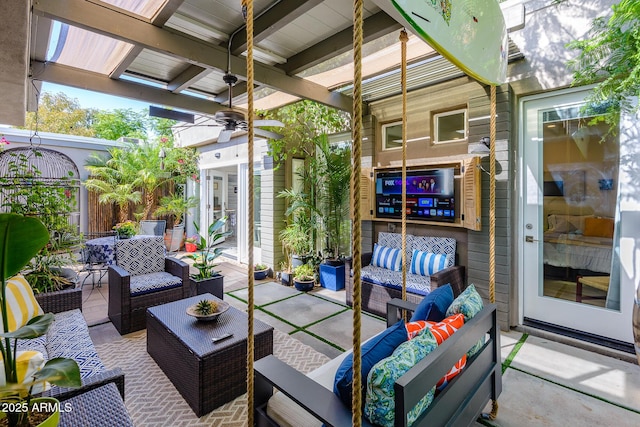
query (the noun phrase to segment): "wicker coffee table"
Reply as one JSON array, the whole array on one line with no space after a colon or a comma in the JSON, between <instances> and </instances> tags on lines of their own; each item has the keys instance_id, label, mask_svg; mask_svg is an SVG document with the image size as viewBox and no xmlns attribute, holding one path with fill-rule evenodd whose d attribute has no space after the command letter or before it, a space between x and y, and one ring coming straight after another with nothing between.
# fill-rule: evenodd
<instances>
[{"instance_id":1,"label":"wicker coffee table","mask_svg":"<svg viewBox=\"0 0 640 427\"><path fill-rule=\"evenodd\" d=\"M214 322L199 321L185 313L187 308L203 299L218 299L210 294L205 294L153 307L147 309L147 351L171 381L197 415L199 417L228 402L246 392L247 314L231 307ZM273 327L254 318L255 361L273 353ZM232 337L213 343L212 338L231 332Z\"/></svg>"}]
</instances>

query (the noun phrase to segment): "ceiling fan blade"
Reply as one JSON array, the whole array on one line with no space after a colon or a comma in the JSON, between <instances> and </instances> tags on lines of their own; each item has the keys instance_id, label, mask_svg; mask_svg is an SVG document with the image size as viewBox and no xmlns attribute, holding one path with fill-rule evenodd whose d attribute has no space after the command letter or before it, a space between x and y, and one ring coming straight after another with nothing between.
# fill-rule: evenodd
<instances>
[{"instance_id":1,"label":"ceiling fan blade","mask_svg":"<svg viewBox=\"0 0 640 427\"><path fill-rule=\"evenodd\" d=\"M222 143L230 141L233 130L227 130L225 129L220 132L220 133L217 140L218 143Z\"/></svg>"},{"instance_id":2,"label":"ceiling fan blade","mask_svg":"<svg viewBox=\"0 0 640 427\"><path fill-rule=\"evenodd\" d=\"M254 128L254 134L261 137L278 140L284 137L282 135L278 133L258 128Z\"/></svg>"},{"instance_id":3,"label":"ceiling fan blade","mask_svg":"<svg viewBox=\"0 0 640 427\"><path fill-rule=\"evenodd\" d=\"M254 126L265 126L280 127L284 127L283 123L277 120L255 120L254 122Z\"/></svg>"}]
</instances>

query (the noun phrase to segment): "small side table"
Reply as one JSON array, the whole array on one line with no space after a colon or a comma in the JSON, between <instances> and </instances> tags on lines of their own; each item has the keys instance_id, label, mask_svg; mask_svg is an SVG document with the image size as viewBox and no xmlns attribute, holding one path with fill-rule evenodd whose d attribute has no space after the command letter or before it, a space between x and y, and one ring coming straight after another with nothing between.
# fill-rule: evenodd
<instances>
[{"instance_id":1,"label":"small side table","mask_svg":"<svg viewBox=\"0 0 640 427\"><path fill-rule=\"evenodd\" d=\"M576 301L581 303L583 299L604 299L607 297L593 296L582 296L582 289L583 285L584 285L601 290L607 292L609 287L610 280L610 276L582 276L578 275L576 281Z\"/></svg>"},{"instance_id":2,"label":"small side table","mask_svg":"<svg viewBox=\"0 0 640 427\"><path fill-rule=\"evenodd\" d=\"M134 426L115 383L110 383L61 402L61 409L59 427L76 427L80 426L105 427L120 426L125 427Z\"/></svg>"}]
</instances>

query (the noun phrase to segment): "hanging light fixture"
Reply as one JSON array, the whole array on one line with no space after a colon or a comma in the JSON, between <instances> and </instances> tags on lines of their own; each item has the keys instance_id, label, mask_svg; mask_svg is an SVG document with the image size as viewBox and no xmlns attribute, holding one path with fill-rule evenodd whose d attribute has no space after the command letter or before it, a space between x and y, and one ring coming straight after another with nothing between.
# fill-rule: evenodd
<instances>
[{"instance_id":1,"label":"hanging light fixture","mask_svg":"<svg viewBox=\"0 0 640 427\"><path fill-rule=\"evenodd\" d=\"M162 147L159 153L159 157L161 161L161 170L164 170L164 160L166 157L166 153L164 147Z\"/></svg>"}]
</instances>

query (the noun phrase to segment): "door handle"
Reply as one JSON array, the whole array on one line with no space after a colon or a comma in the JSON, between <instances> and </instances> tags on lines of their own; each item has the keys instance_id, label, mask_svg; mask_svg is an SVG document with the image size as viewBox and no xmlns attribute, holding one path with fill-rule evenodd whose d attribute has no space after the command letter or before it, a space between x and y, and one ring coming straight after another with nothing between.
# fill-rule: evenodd
<instances>
[{"instance_id":1,"label":"door handle","mask_svg":"<svg viewBox=\"0 0 640 427\"><path fill-rule=\"evenodd\" d=\"M529 235L525 236L525 241L528 242L532 243L534 242L538 242L540 241L536 239L535 240L533 236Z\"/></svg>"}]
</instances>

